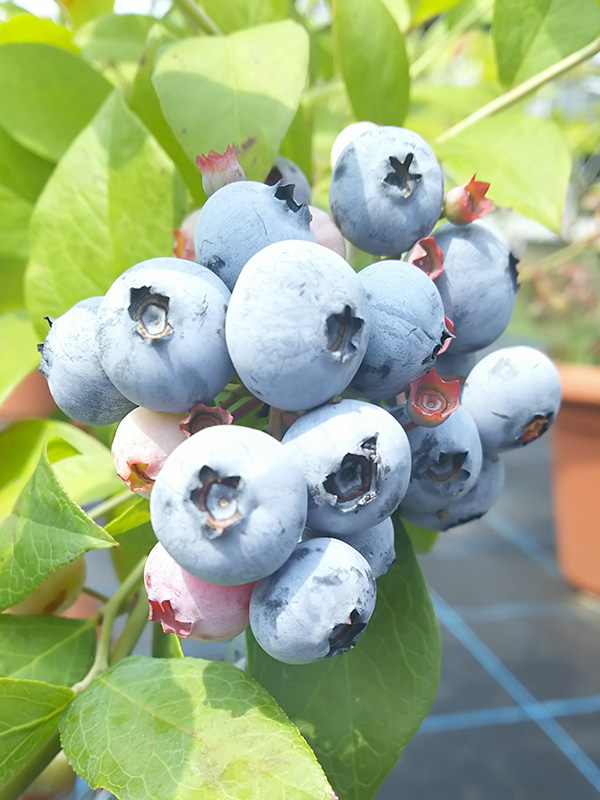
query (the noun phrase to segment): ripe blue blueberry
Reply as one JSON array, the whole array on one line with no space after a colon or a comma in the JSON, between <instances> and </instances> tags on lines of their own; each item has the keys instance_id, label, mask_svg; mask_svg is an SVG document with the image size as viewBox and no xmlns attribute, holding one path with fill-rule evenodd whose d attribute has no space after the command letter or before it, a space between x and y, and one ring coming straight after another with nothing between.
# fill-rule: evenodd
<instances>
[{"instance_id":1,"label":"ripe blue blueberry","mask_svg":"<svg viewBox=\"0 0 600 800\"><path fill-rule=\"evenodd\" d=\"M234 374L225 343L225 315L230 294L222 281L206 268L183 259L163 257L144 261L125 271L108 290L99 308L96 321L96 338L101 363L111 380L124 395L137 404L154 411L174 413L187 411L197 403L212 404L212 400L224 387Z\"/></svg>"},{"instance_id":2,"label":"ripe blue blueberry","mask_svg":"<svg viewBox=\"0 0 600 800\"><path fill-rule=\"evenodd\" d=\"M418 267L403 261L388 260L375 263L360 271L357 276L367 296L371 323L368 344L364 358L352 382L352 391L371 399L380 399L404 391L410 383L424 376L434 365L438 352L449 334L446 329L442 300L432 280Z\"/></svg>"},{"instance_id":3,"label":"ripe blue blueberry","mask_svg":"<svg viewBox=\"0 0 600 800\"><path fill-rule=\"evenodd\" d=\"M455 339L451 344L453 354L472 352L488 346L500 336L507 326L513 311L518 290L516 261L502 235L480 222L474 222L462 228L449 223L437 229L434 238L444 255L443 272L435 281L444 305L445 313L453 322Z\"/></svg>"},{"instance_id":4,"label":"ripe blue blueberry","mask_svg":"<svg viewBox=\"0 0 600 800\"><path fill-rule=\"evenodd\" d=\"M356 533L346 535L338 534L329 534L307 528L303 535L303 541L326 536L341 539L358 551L366 559L376 579L384 575L396 559L394 540L394 526L390 516L381 523Z\"/></svg>"},{"instance_id":5,"label":"ripe blue blueberry","mask_svg":"<svg viewBox=\"0 0 600 800\"><path fill-rule=\"evenodd\" d=\"M489 510L499 497L504 486L505 472L503 463L498 455L484 453L480 473L475 483L465 494L455 498L448 498L448 502L444 506L440 506L439 502L435 502L430 505L421 504L420 508L401 505L400 512L403 517L410 522L433 530L444 531L482 517Z\"/></svg>"},{"instance_id":6,"label":"ripe blue blueberry","mask_svg":"<svg viewBox=\"0 0 600 800\"><path fill-rule=\"evenodd\" d=\"M304 204L309 205L311 201L311 188L308 179L299 166L290 159L284 156L278 155L275 159L272 167L264 183L272 186L280 182L284 185L293 184L293 197L296 203L300 205Z\"/></svg>"},{"instance_id":7,"label":"ripe blue blueberry","mask_svg":"<svg viewBox=\"0 0 600 800\"><path fill-rule=\"evenodd\" d=\"M302 468L309 490L308 526L312 528L337 534L357 533L382 521L392 514L405 494L410 476L410 450L404 430L389 412L371 404L355 400L342 400L341 402L322 406L300 417L289 429L283 439L284 446Z\"/></svg>"},{"instance_id":8,"label":"ripe blue blueberry","mask_svg":"<svg viewBox=\"0 0 600 800\"><path fill-rule=\"evenodd\" d=\"M286 561L300 537L305 524L307 503L306 486L302 473L281 443L261 431L239 426L216 426L201 430L179 445L167 458L153 486L150 503L151 522L158 539L184 570L208 583L234 585L252 582L273 572Z\"/></svg>"},{"instance_id":9,"label":"ripe blue blueberry","mask_svg":"<svg viewBox=\"0 0 600 800\"><path fill-rule=\"evenodd\" d=\"M444 194L442 169L431 148L418 134L407 129L390 126L376 126L365 131L351 140L339 155L331 178L329 197L332 214L343 235L358 248L374 255L399 256L432 231L441 214Z\"/></svg>"},{"instance_id":10,"label":"ripe blue blueberry","mask_svg":"<svg viewBox=\"0 0 600 800\"><path fill-rule=\"evenodd\" d=\"M477 428L473 420L464 408L458 407L441 425L434 427L417 427L407 432L412 455L412 468L409 486L403 501L403 507L410 507L418 509L422 506L431 509L435 507L444 508L448 501L466 494L475 483L480 473L482 461L482 448Z\"/></svg>"},{"instance_id":11,"label":"ripe blue blueberry","mask_svg":"<svg viewBox=\"0 0 600 800\"><path fill-rule=\"evenodd\" d=\"M305 664L344 653L354 645L362 634L374 609L376 597L375 581L369 565L359 552L344 542L333 538L317 538L297 545L289 559L278 571L262 580L254 588L250 602L250 627L260 646L275 659L290 664Z\"/></svg>"},{"instance_id":12,"label":"ripe blue blueberry","mask_svg":"<svg viewBox=\"0 0 600 800\"><path fill-rule=\"evenodd\" d=\"M523 446L536 439L546 431L552 423L559 409L561 398L561 386L558 371L552 361L537 349L526 346L516 346L497 350L487 355L472 368L463 387L462 406L473 418L479 431L484 452L499 452Z\"/></svg>"},{"instance_id":13,"label":"ripe blue blueberry","mask_svg":"<svg viewBox=\"0 0 600 800\"><path fill-rule=\"evenodd\" d=\"M268 404L284 410L303 410L320 405L343 391L356 373L366 348L369 329L366 297L355 272L343 258L329 249L315 243L299 240L279 242L266 247L250 259L244 268L233 291L226 319L226 337L230 355L240 379L252 393Z\"/></svg>"},{"instance_id":14,"label":"ripe blue blueberry","mask_svg":"<svg viewBox=\"0 0 600 800\"><path fill-rule=\"evenodd\" d=\"M102 367L98 354L95 336L95 318L103 297L91 297L77 303L60 317L49 321L50 329L44 343L38 347L41 354L40 371L47 380L50 392L56 404L68 417L84 424L95 425L105 425L118 422L136 406L113 385Z\"/></svg>"},{"instance_id":15,"label":"ripe blue blueberry","mask_svg":"<svg viewBox=\"0 0 600 800\"><path fill-rule=\"evenodd\" d=\"M314 236L310 229L311 215L306 205L297 203L294 197L294 186L279 184L272 186L251 181L238 181L224 186L208 198L197 219L194 240L197 260L221 278L231 291L243 267L252 256L267 245L284 240L297 239L315 242Z\"/></svg>"}]
</instances>

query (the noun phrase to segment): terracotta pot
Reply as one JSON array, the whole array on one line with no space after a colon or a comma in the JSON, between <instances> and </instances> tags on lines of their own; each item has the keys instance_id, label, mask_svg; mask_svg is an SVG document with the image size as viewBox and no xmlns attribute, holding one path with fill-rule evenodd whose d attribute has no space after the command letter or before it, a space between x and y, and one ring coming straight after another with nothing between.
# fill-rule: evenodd
<instances>
[{"instance_id":1,"label":"terracotta pot","mask_svg":"<svg viewBox=\"0 0 600 800\"><path fill-rule=\"evenodd\" d=\"M551 431L553 458L553 488L558 561L563 575L575 587L600 594L600 517L598 501L600 492L600 366L574 365L558 365L563 389L562 405Z\"/></svg>"},{"instance_id":2,"label":"terracotta pot","mask_svg":"<svg viewBox=\"0 0 600 800\"><path fill-rule=\"evenodd\" d=\"M46 380L36 368L22 380L0 406L0 422L7 423L30 417L44 417L56 409L54 402L50 394Z\"/></svg>"}]
</instances>

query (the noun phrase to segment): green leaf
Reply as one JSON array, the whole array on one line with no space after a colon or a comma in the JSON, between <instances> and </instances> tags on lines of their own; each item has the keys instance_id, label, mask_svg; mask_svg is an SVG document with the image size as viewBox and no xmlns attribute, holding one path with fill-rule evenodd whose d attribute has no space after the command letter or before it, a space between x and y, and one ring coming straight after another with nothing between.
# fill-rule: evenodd
<instances>
[{"instance_id":1,"label":"green leaf","mask_svg":"<svg viewBox=\"0 0 600 800\"><path fill-rule=\"evenodd\" d=\"M75 28L79 28L86 23L95 18L113 11L114 0L56 0L60 7L63 14L69 18Z\"/></svg>"},{"instance_id":2,"label":"green leaf","mask_svg":"<svg viewBox=\"0 0 600 800\"><path fill-rule=\"evenodd\" d=\"M143 56L147 35L156 21L153 17L139 14L108 14L91 21L78 31L74 39L81 48L83 56L97 67L108 78L117 85L131 80L136 74L138 63Z\"/></svg>"},{"instance_id":3,"label":"green leaf","mask_svg":"<svg viewBox=\"0 0 600 800\"><path fill-rule=\"evenodd\" d=\"M117 538L119 546L111 551L111 555L115 571L119 580L123 581L143 556L147 555L157 542L155 534L149 521L129 530Z\"/></svg>"},{"instance_id":4,"label":"green leaf","mask_svg":"<svg viewBox=\"0 0 600 800\"><path fill-rule=\"evenodd\" d=\"M246 674L232 665L193 658L157 659L134 656L123 660L97 678L76 699L61 719L61 737L69 762L91 787L103 786L126 800L186 800L193 797L220 800L239 798L246 800L332 800L332 791L309 748L269 695Z\"/></svg>"},{"instance_id":5,"label":"green leaf","mask_svg":"<svg viewBox=\"0 0 600 800\"><path fill-rule=\"evenodd\" d=\"M74 697L74 693L71 689L31 680L17 680L2 678L0 682L0 707L3 711L0 715L0 787L19 771L52 735L57 727L60 715Z\"/></svg>"},{"instance_id":6,"label":"green leaf","mask_svg":"<svg viewBox=\"0 0 600 800\"><path fill-rule=\"evenodd\" d=\"M149 502L147 498L139 495L134 495L126 504L124 508L105 526L105 530L112 536L118 536L150 521L149 506Z\"/></svg>"},{"instance_id":7,"label":"green leaf","mask_svg":"<svg viewBox=\"0 0 600 800\"><path fill-rule=\"evenodd\" d=\"M152 656L155 658L183 658L183 653L179 639L174 633L164 633L158 623L154 623L152 627Z\"/></svg>"},{"instance_id":8,"label":"green leaf","mask_svg":"<svg viewBox=\"0 0 600 800\"><path fill-rule=\"evenodd\" d=\"M506 85L521 82L591 42L600 32L600 9L596 0L571 0L567 3L562 0L496 0L494 9L493 36L500 80Z\"/></svg>"},{"instance_id":9,"label":"green leaf","mask_svg":"<svg viewBox=\"0 0 600 800\"><path fill-rule=\"evenodd\" d=\"M2 368L0 375L0 403L4 400L12 391L39 363L39 355L36 349L37 339L29 318L26 312L22 309L14 309L0 314L0 361ZM0 461L5 463L11 460L4 458ZM0 490L0 496L4 488L3 486ZM0 474L4 467L0 466ZM11 451L2 451L8 453Z\"/></svg>"},{"instance_id":10,"label":"green leaf","mask_svg":"<svg viewBox=\"0 0 600 800\"><path fill-rule=\"evenodd\" d=\"M410 0L410 5L412 13L412 21L414 26L418 25L447 10L455 6L463 0Z\"/></svg>"},{"instance_id":11,"label":"green leaf","mask_svg":"<svg viewBox=\"0 0 600 800\"><path fill-rule=\"evenodd\" d=\"M29 225L33 207L31 202L16 194L11 190L0 184L0 255L8 258L27 259L29 250Z\"/></svg>"},{"instance_id":12,"label":"green leaf","mask_svg":"<svg viewBox=\"0 0 600 800\"><path fill-rule=\"evenodd\" d=\"M422 527L403 519L401 523L404 527L411 541L412 546L415 552L420 553L426 553L430 551L437 540L439 532Z\"/></svg>"},{"instance_id":13,"label":"green leaf","mask_svg":"<svg viewBox=\"0 0 600 800\"><path fill-rule=\"evenodd\" d=\"M42 680L48 683L66 686L70 686L83 678L91 666L96 648L96 621L87 619L70 619L48 615L38 616L31 615L17 616L3 613L0 617L0 676L17 679Z\"/></svg>"},{"instance_id":14,"label":"green leaf","mask_svg":"<svg viewBox=\"0 0 600 800\"><path fill-rule=\"evenodd\" d=\"M0 127L0 183L5 188L24 199L32 202L36 200L51 173L54 166L51 162L41 158L23 147L11 137Z\"/></svg>"},{"instance_id":15,"label":"green leaf","mask_svg":"<svg viewBox=\"0 0 600 800\"><path fill-rule=\"evenodd\" d=\"M128 99L131 108L145 124L176 165L196 204L201 206L207 198L202 187L200 173L193 158L187 155L178 141L163 113L152 79L156 58L161 49L167 44L171 44L176 37L162 25L156 24L151 30L147 38L146 47L140 62ZM183 220L177 219L177 226Z\"/></svg>"},{"instance_id":16,"label":"green leaf","mask_svg":"<svg viewBox=\"0 0 600 800\"><path fill-rule=\"evenodd\" d=\"M12 513L0 523L0 610L10 607L24 599L52 572L90 550L107 548L115 544L115 540L94 522L73 502L57 479L52 469L47 452L43 452L35 471L18 498Z\"/></svg>"},{"instance_id":17,"label":"green leaf","mask_svg":"<svg viewBox=\"0 0 600 800\"><path fill-rule=\"evenodd\" d=\"M0 255L0 281L2 281L3 291L0 297L0 312L9 311L13 311L19 309L24 313L24 301L23 280L26 264L24 260L17 257L5 256Z\"/></svg>"},{"instance_id":18,"label":"green leaf","mask_svg":"<svg viewBox=\"0 0 600 800\"><path fill-rule=\"evenodd\" d=\"M410 107L403 125L420 134L426 141L431 142L440 134L495 98L498 94L497 85L480 83L469 87L444 85L442 92L438 83L430 82L421 79L412 83Z\"/></svg>"},{"instance_id":19,"label":"green leaf","mask_svg":"<svg viewBox=\"0 0 600 800\"><path fill-rule=\"evenodd\" d=\"M54 472L70 496L81 505L98 502L121 488L123 484L116 474L110 451L98 441L76 426L52 420L35 419L17 422L0 432L0 452L12 454L10 458L0 459L0 518L10 513L19 495L32 476L48 440L59 437L70 443L81 455L66 459L54 466Z\"/></svg>"},{"instance_id":20,"label":"green leaf","mask_svg":"<svg viewBox=\"0 0 600 800\"><path fill-rule=\"evenodd\" d=\"M30 258L25 281L27 307L41 333L44 329L43 317L60 315L82 298L102 294L125 269L145 259L172 253L174 219L182 215L182 207L176 212L180 187L173 164L125 103L119 92L115 91L102 107L92 122L75 141L56 168L39 199L32 216Z\"/></svg>"},{"instance_id":21,"label":"green leaf","mask_svg":"<svg viewBox=\"0 0 600 800\"><path fill-rule=\"evenodd\" d=\"M267 23L285 19L288 13L288 0L236 0L236 2L223 2L223 0L203 0L201 5L212 20L225 34Z\"/></svg>"},{"instance_id":22,"label":"green leaf","mask_svg":"<svg viewBox=\"0 0 600 800\"><path fill-rule=\"evenodd\" d=\"M378 596L374 614L356 647L348 653L305 666L292 666L279 663L264 653L251 635L247 633L248 670L273 696L299 728L313 749L339 796L345 800L370 800L425 716L433 700L439 676L440 656L440 635L429 594L408 538L401 525L396 521L396 561L385 576L377 580Z\"/></svg>"},{"instance_id":23,"label":"green leaf","mask_svg":"<svg viewBox=\"0 0 600 800\"><path fill-rule=\"evenodd\" d=\"M304 28L296 23L286 20L237 32L225 37L204 37L185 40L166 48L157 61L153 80L164 114L180 144L191 159L212 149L222 153L230 142L236 145L239 159L249 179L263 180L269 171L282 139L295 115L307 77L309 49L309 37Z\"/></svg>"},{"instance_id":24,"label":"green leaf","mask_svg":"<svg viewBox=\"0 0 600 800\"><path fill-rule=\"evenodd\" d=\"M408 64L403 35L396 21L382 0L335 0L333 24L334 52L341 71L355 116L358 120L369 120L382 125L402 125L408 105L409 85ZM374 53L386 54L384 58L374 58Z\"/></svg>"},{"instance_id":25,"label":"green leaf","mask_svg":"<svg viewBox=\"0 0 600 800\"><path fill-rule=\"evenodd\" d=\"M479 180L490 182L491 186L488 194L499 207L508 206L556 231L560 229L563 209L571 172L571 157L565 141L557 125L550 121L528 115L515 108L474 124L445 142L434 146L447 174L458 184L466 182L476 172Z\"/></svg>"},{"instance_id":26,"label":"green leaf","mask_svg":"<svg viewBox=\"0 0 600 800\"><path fill-rule=\"evenodd\" d=\"M78 53L79 49L73 42L71 32L63 25L59 25L50 19L27 14L19 14L0 24L0 44L11 42L38 42L60 47L74 53Z\"/></svg>"},{"instance_id":27,"label":"green leaf","mask_svg":"<svg viewBox=\"0 0 600 800\"><path fill-rule=\"evenodd\" d=\"M110 91L110 85L79 57L60 48L40 43L8 43L0 46L0 73L3 77L0 83L0 125L23 146L44 158L54 161L58 160L81 129L85 127Z\"/></svg>"}]
</instances>

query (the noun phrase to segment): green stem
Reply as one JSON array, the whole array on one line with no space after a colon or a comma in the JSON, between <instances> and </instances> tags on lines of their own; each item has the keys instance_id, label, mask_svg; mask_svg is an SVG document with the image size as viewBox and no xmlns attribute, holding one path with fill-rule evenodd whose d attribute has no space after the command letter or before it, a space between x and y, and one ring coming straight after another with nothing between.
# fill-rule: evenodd
<instances>
[{"instance_id":1,"label":"green stem","mask_svg":"<svg viewBox=\"0 0 600 800\"><path fill-rule=\"evenodd\" d=\"M588 59L600 51L600 37L596 37L591 43L556 63L515 87L509 90L485 105L437 137L437 143L443 143L478 122L518 102L534 92L542 86Z\"/></svg>"},{"instance_id":2,"label":"green stem","mask_svg":"<svg viewBox=\"0 0 600 800\"><path fill-rule=\"evenodd\" d=\"M109 597L102 593L88 586L83 586L82 593L87 595L100 601L104 604L108 602Z\"/></svg>"},{"instance_id":3,"label":"green stem","mask_svg":"<svg viewBox=\"0 0 600 800\"><path fill-rule=\"evenodd\" d=\"M114 495L106 500L100 503L86 513L91 519L96 520L120 505L133 496L131 491L127 489Z\"/></svg>"},{"instance_id":4,"label":"green stem","mask_svg":"<svg viewBox=\"0 0 600 800\"><path fill-rule=\"evenodd\" d=\"M490 0L484 5L478 4L468 13L450 30L445 38L438 44L429 47L410 65L410 76L412 80L424 72L430 65L436 61L459 41L463 33L473 25L492 4Z\"/></svg>"},{"instance_id":5,"label":"green stem","mask_svg":"<svg viewBox=\"0 0 600 800\"><path fill-rule=\"evenodd\" d=\"M124 657L130 654L141 636L148 621L148 600L145 590L140 590L134 606L130 613L124 628L112 650L109 659L109 665L112 665Z\"/></svg>"},{"instance_id":6,"label":"green stem","mask_svg":"<svg viewBox=\"0 0 600 800\"><path fill-rule=\"evenodd\" d=\"M25 764L7 781L0 788L0 800L18 800L27 788L48 765L61 749L61 744L58 729L54 734L47 740L41 748L37 750L30 760Z\"/></svg>"},{"instance_id":7,"label":"green stem","mask_svg":"<svg viewBox=\"0 0 600 800\"><path fill-rule=\"evenodd\" d=\"M212 35L223 35L222 31L200 5L196 4L193 0L173 0L174 5L178 7L183 14L194 22L202 32Z\"/></svg>"},{"instance_id":8,"label":"green stem","mask_svg":"<svg viewBox=\"0 0 600 800\"><path fill-rule=\"evenodd\" d=\"M117 591L102 610L102 621L95 658L91 668L83 679L72 687L74 691L78 693L82 691L93 681L95 677L108 668L109 664L109 653L113 626L122 606L126 603L130 596L134 594L143 575L146 557L145 555L129 574Z\"/></svg>"},{"instance_id":9,"label":"green stem","mask_svg":"<svg viewBox=\"0 0 600 800\"><path fill-rule=\"evenodd\" d=\"M225 409L228 409L238 401L244 397L248 397L249 393L247 389L241 384L239 384L233 389L219 402L219 406Z\"/></svg>"}]
</instances>

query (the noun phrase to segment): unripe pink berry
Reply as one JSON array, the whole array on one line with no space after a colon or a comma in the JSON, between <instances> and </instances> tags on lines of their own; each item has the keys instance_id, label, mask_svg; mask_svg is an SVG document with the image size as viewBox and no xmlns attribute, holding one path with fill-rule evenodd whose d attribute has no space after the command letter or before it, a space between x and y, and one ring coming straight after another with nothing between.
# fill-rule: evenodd
<instances>
[{"instance_id":1,"label":"unripe pink berry","mask_svg":"<svg viewBox=\"0 0 600 800\"><path fill-rule=\"evenodd\" d=\"M179 428L183 414L170 414L152 411L139 406L125 416L117 428L112 445L112 454L117 473L128 485L131 490L139 493L148 494L165 460L175 447L186 439L186 433Z\"/></svg>"},{"instance_id":2,"label":"unripe pink berry","mask_svg":"<svg viewBox=\"0 0 600 800\"><path fill-rule=\"evenodd\" d=\"M169 554L159 542L149 554L145 569L145 584L150 606L149 619L160 623L164 632L173 633L182 638L191 638L212 642L228 640L245 630L249 623L249 608L250 598L255 582L240 585L224 586L208 583L187 573Z\"/></svg>"},{"instance_id":3,"label":"unripe pink berry","mask_svg":"<svg viewBox=\"0 0 600 800\"><path fill-rule=\"evenodd\" d=\"M345 258L346 256L346 250L345 241L341 233L329 215L324 211L313 206L308 206L312 217L310 227L315 237L317 243L330 249Z\"/></svg>"},{"instance_id":4,"label":"unripe pink berry","mask_svg":"<svg viewBox=\"0 0 600 800\"><path fill-rule=\"evenodd\" d=\"M184 219L179 229L173 231L175 239L173 250L173 256L192 261L196 261L194 242L194 232L200 209L196 209Z\"/></svg>"}]
</instances>

